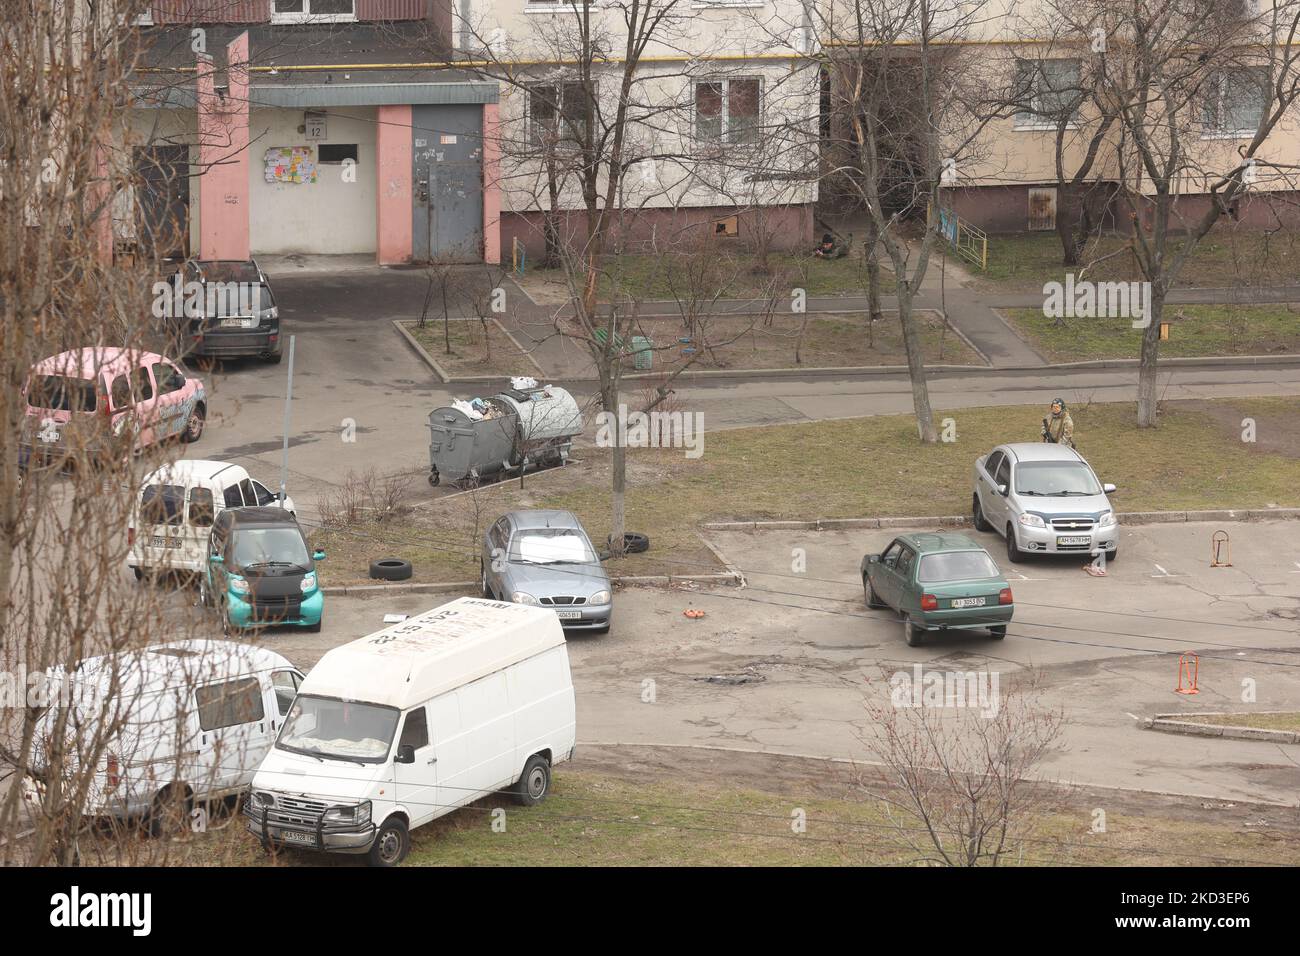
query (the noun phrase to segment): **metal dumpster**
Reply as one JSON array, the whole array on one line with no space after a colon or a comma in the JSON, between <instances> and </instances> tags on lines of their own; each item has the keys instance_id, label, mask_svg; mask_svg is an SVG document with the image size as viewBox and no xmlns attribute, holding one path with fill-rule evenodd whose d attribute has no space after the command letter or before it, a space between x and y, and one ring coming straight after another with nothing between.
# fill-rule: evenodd
<instances>
[{"instance_id":1,"label":"metal dumpster","mask_svg":"<svg viewBox=\"0 0 1300 956\"><path fill-rule=\"evenodd\" d=\"M561 464L569 455L573 438L582 432L581 413L575 400L564 388L549 385L523 389L511 388L476 401L483 409L483 415L477 418L463 407L443 407L432 410L427 421L430 432L430 485L438 485L443 479L453 482L478 480L507 470L522 470L532 465L549 466Z\"/></svg>"}]
</instances>

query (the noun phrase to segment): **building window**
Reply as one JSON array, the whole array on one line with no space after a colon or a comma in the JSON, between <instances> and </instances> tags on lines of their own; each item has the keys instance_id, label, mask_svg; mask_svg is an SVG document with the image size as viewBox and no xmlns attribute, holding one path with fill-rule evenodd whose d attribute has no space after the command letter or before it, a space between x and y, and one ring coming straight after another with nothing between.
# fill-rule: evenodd
<instances>
[{"instance_id":1,"label":"building window","mask_svg":"<svg viewBox=\"0 0 1300 956\"><path fill-rule=\"evenodd\" d=\"M1016 60L1016 94L1023 107L1015 116L1014 125L1018 128L1055 128L1063 118L1073 122L1079 102L1081 78L1080 61L1076 59L1049 59L1040 61Z\"/></svg>"},{"instance_id":2,"label":"building window","mask_svg":"<svg viewBox=\"0 0 1300 956\"><path fill-rule=\"evenodd\" d=\"M586 91L582 82L575 82L531 84L528 88L528 132L531 145L539 147L548 144L565 144L576 147L586 142Z\"/></svg>"},{"instance_id":3,"label":"building window","mask_svg":"<svg viewBox=\"0 0 1300 956\"><path fill-rule=\"evenodd\" d=\"M1204 135L1211 137L1219 136L1235 138L1254 134L1267 106L1266 88L1268 83L1268 70L1262 68L1244 68L1220 74L1207 84L1208 93L1203 110Z\"/></svg>"},{"instance_id":4,"label":"building window","mask_svg":"<svg viewBox=\"0 0 1300 956\"><path fill-rule=\"evenodd\" d=\"M272 22L335 21L350 21L355 19L355 0L272 0Z\"/></svg>"},{"instance_id":5,"label":"building window","mask_svg":"<svg viewBox=\"0 0 1300 956\"><path fill-rule=\"evenodd\" d=\"M736 77L738 78L703 80L695 82L695 135L698 143L707 146L752 144L758 141L761 113L761 80L757 77Z\"/></svg>"},{"instance_id":6,"label":"building window","mask_svg":"<svg viewBox=\"0 0 1300 956\"><path fill-rule=\"evenodd\" d=\"M341 164L347 161L358 162L358 144L320 144L318 148L318 163L323 164Z\"/></svg>"}]
</instances>

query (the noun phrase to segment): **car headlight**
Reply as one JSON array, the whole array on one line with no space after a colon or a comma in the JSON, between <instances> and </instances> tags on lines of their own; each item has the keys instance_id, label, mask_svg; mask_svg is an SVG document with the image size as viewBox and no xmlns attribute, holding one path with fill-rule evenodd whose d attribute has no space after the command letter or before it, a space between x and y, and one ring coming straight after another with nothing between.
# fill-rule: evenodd
<instances>
[{"instance_id":1,"label":"car headlight","mask_svg":"<svg viewBox=\"0 0 1300 956\"><path fill-rule=\"evenodd\" d=\"M1108 526L1116 524L1116 519L1113 511L1106 511L1100 515L1098 522L1099 526Z\"/></svg>"},{"instance_id":2,"label":"car headlight","mask_svg":"<svg viewBox=\"0 0 1300 956\"><path fill-rule=\"evenodd\" d=\"M247 580L241 577L232 577L229 582L229 588L232 593L239 594L247 594L250 589Z\"/></svg>"},{"instance_id":3,"label":"car headlight","mask_svg":"<svg viewBox=\"0 0 1300 956\"><path fill-rule=\"evenodd\" d=\"M307 572L300 583L301 592L307 593L315 590L317 586L317 581L315 572Z\"/></svg>"},{"instance_id":4,"label":"car headlight","mask_svg":"<svg viewBox=\"0 0 1300 956\"><path fill-rule=\"evenodd\" d=\"M1045 528L1046 524L1043 518L1038 515L1030 513L1024 513L1019 516L1019 523L1028 527Z\"/></svg>"},{"instance_id":5,"label":"car headlight","mask_svg":"<svg viewBox=\"0 0 1300 956\"><path fill-rule=\"evenodd\" d=\"M358 824L367 824L371 818L371 804L368 800L354 806L346 807L334 807L326 810L322 818L324 823Z\"/></svg>"},{"instance_id":6,"label":"car headlight","mask_svg":"<svg viewBox=\"0 0 1300 956\"><path fill-rule=\"evenodd\" d=\"M590 605L601 605L610 603L611 599L611 592L607 590L601 590L590 596L586 602Z\"/></svg>"},{"instance_id":7,"label":"car headlight","mask_svg":"<svg viewBox=\"0 0 1300 956\"><path fill-rule=\"evenodd\" d=\"M518 604L535 605L539 603L537 599L528 593L520 591L516 591L511 594L511 601Z\"/></svg>"}]
</instances>

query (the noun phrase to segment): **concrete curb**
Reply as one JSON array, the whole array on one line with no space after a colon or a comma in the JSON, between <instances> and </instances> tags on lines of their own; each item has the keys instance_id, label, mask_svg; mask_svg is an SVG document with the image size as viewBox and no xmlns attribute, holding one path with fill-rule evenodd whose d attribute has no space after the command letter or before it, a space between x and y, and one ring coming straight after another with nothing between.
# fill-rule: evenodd
<instances>
[{"instance_id":1,"label":"concrete curb","mask_svg":"<svg viewBox=\"0 0 1300 956\"><path fill-rule=\"evenodd\" d=\"M1169 733L1288 744L1300 744L1300 732L1286 731L1203 723L1193 720L1198 717L1221 716L1217 713L1205 712L1186 714L1158 714L1143 721L1145 729ZM1278 713L1290 713L1283 711L1258 712L1259 716Z\"/></svg>"},{"instance_id":2,"label":"concrete curb","mask_svg":"<svg viewBox=\"0 0 1300 956\"><path fill-rule=\"evenodd\" d=\"M398 332L412 349L431 369L443 384L452 384L499 385L508 380L508 376L494 375L457 377L450 375L414 337L403 325L411 319L393 319L392 323ZM491 320L543 379L548 375L533 356L523 348L514 337L495 317ZM452 321L479 321L476 317L472 319L454 317Z\"/></svg>"},{"instance_id":3,"label":"concrete curb","mask_svg":"<svg viewBox=\"0 0 1300 956\"><path fill-rule=\"evenodd\" d=\"M710 522L703 524L703 529L710 531L760 531L878 529L925 527L962 528L971 526L971 517L963 515L941 516L857 518L802 520L761 520ZM1143 512L1117 513L1118 520L1139 524L1222 521L1238 522L1269 519L1300 520L1300 508L1278 508L1276 509Z\"/></svg>"},{"instance_id":4,"label":"concrete curb","mask_svg":"<svg viewBox=\"0 0 1300 956\"><path fill-rule=\"evenodd\" d=\"M416 594L464 591L477 591L480 585L479 581L462 581L458 582L427 582L326 586L321 589L326 594L354 596L381 596L391 594ZM663 587L685 583L743 585L743 577L735 571L708 574L638 575L611 576L611 582L616 585L633 586L654 586Z\"/></svg>"}]
</instances>

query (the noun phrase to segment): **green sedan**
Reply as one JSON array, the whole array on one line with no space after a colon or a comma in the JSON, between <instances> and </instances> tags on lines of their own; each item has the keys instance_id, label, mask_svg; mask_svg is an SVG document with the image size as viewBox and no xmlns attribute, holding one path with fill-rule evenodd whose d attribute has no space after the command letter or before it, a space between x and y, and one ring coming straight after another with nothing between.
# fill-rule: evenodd
<instances>
[{"instance_id":1,"label":"green sedan","mask_svg":"<svg viewBox=\"0 0 1300 956\"><path fill-rule=\"evenodd\" d=\"M1012 590L987 552L975 542L961 534L940 532L899 535L881 554L867 554L861 562L861 573L867 606L874 609L892 607L905 621L909 646L920 646L926 631L953 629L986 629L995 640L1003 638L1014 611Z\"/></svg>"}]
</instances>

